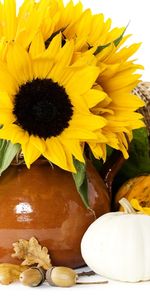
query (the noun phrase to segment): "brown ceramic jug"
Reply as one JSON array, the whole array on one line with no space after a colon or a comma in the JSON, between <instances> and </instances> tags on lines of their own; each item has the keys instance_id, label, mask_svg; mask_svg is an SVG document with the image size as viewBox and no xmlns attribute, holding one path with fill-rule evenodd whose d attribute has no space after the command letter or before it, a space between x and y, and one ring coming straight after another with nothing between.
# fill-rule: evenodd
<instances>
[{"instance_id":1,"label":"brown ceramic jug","mask_svg":"<svg viewBox=\"0 0 150 300\"><path fill-rule=\"evenodd\" d=\"M89 201L91 209L87 209L84 205L77 191L71 174L57 167L52 168L48 162L44 160L37 160L31 167L29 171L25 165L16 166L12 165L4 172L0 178L0 262L21 263L17 259L10 257L13 252L12 244L19 239L29 239L33 236L37 238L41 245L46 246L49 251L53 265L62 265L75 268L83 266L85 264L81 256L80 249L81 238L88 227L95 219L110 210L110 198L105 184L90 162L87 163L88 191L89 197Z\"/></svg>"}]
</instances>

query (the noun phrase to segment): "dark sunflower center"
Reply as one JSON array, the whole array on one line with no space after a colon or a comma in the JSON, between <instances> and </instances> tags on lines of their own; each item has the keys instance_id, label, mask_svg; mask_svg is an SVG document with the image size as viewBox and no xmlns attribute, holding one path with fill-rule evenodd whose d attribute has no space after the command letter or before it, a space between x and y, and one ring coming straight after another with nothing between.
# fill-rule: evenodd
<instances>
[{"instance_id":1,"label":"dark sunflower center","mask_svg":"<svg viewBox=\"0 0 150 300\"><path fill-rule=\"evenodd\" d=\"M20 86L19 92L15 95L14 102L14 107L13 112L17 119L17 124L25 130L31 135L38 136L45 139L53 136L55 137L62 133L64 129L68 127L73 114L73 107L67 94L64 88L51 80L52 79L35 79Z\"/></svg>"}]
</instances>

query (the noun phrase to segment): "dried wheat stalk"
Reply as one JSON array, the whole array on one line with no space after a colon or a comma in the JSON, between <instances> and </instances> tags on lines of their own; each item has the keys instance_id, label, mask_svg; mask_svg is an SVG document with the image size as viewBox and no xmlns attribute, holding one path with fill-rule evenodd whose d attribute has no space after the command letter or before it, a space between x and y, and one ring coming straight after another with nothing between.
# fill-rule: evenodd
<instances>
[{"instance_id":1,"label":"dried wheat stalk","mask_svg":"<svg viewBox=\"0 0 150 300\"><path fill-rule=\"evenodd\" d=\"M147 127L149 135L150 135L150 82L140 82L137 86L133 91L133 95L134 94L138 96L142 99L144 100L145 104L145 106L139 109L139 111L144 117L145 123Z\"/></svg>"}]
</instances>

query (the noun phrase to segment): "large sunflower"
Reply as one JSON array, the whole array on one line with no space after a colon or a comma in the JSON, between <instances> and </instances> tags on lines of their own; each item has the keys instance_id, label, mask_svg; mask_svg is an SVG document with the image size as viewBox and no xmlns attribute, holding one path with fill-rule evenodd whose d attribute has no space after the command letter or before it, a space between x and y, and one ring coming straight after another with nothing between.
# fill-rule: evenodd
<instances>
[{"instance_id":1,"label":"large sunflower","mask_svg":"<svg viewBox=\"0 0 150 300\"><path fill-rule=\"evenodd\" d=\"M89 57L77 60L72 65L72 59L74 51L74 45L73 41L68 41L62 48L61 34L58 34L51 42L47 50L43 50L44 42L39 36L33 42L28 52L18 44L13 42L9 44L7 51L6 62L0 61L0 123L3 127L0 131L0 138L13 141L11 143L20 143L25 161L28 168L41 154L50 161L64 169L75 172L73 161L73 156L80 161L84 162L82 142L94 140L100 138L96 135L96 131L101 129L107 123L103 117L94 115L90 111L91 108L104 99L106 93L91 88L99 75L99 68L95 66L95 60L89 52ZM102 142L106 142L105 137Z\"/></svg>"},{"instance_id":2,"label":"large sunflower","mask_svg":"<svg viewBox=\"0 0 150 300\"><path fill-rule=\"evenodd\" d=\"M9 45L6 40L10 42L14 40L25 48L30 50L30 54L32 58L40 60L40 55L44 55L45 49L49 47L53 39L58 32L62 32L62 46L69 40L74 40L74 49L72 57L72 63L81 64L86 58L86 63L94 63L94 60L90 53L94 53L95 57L95 63L99 70L99 75L94 84L94 94L102 93L104 100L100 95L98 102L88 100L90 112L95 115L105 119L105 126L101 126L95 133L97 136L96 142L87 140L93 152L96 157L106 159L106 144L123 152L125 158L128 158L128 143L132 138L132 130L144 126L141 120L142 116L135 111L140 107L143 106L143 102L137 97L132 95L132 89L139 83L140 76L134 72L142 66L135 64L133 60L129 60L132 55L138 48L140 44L134 44L129 47L122 47L127 38L122 36L126 28L111 28L111 19L105 21L103 14L99 14L93 15L90 9L84 11L81 2L75 5L72 0L66 5L60 0L40 0L37 4L32 0L25 0L19 11L18 15L16 18L15 5L15 0L4 0L4 4L0 7L2 23L0 31L2 36L0 48L1 56L5 60L7 56L7 49ZM43 69L43 66L39 64L38 70Z\"/></svg>"},{"instance_id":3,"label":"large sunflower","mask_svg":"<svg viewBox=\"0 0 150 300\"><path fill-rule=\"evenodd\" d=\"M94 108L92 108L92 112L97 115L102 116L107 120L106 126L101 130L101 134L106 137L107 141L105 144L101 138L98 143L89 143L94 155L98 158L103 157L104 161L106 158L106 144L123 152L125 158L128 158L128 143L132 138L132 130L144 126L141 115L136 112L138 108L144 105L143 101L136 96L132 95L132 90L138 83L141 76L140 74L135 74L136 70L141 69L142 66L135 63L130 57L136 52L140 45L141 44L134 44L128 47L123 47L124 43L129 36L122 37L126 28L117 28L111 29L111 20L109 19L105 21L103 14L92 15L90 8L84 11L81 3L74 5L71 0L65 7L62 0L52 0L55 9L51 15L50 13L50 18L54 18L56 22L53 30L48 18L44 18L41 27L41 29L45 42L46 47L56 32L61 31L63 32L63 44L67 40L74 39L76 52L74 54L74 59L81 57L90 49L95 54L96 62L100 72L98 79L97 78L95 88L105 92L106 96L104 100L99 102L99 104ZM48 38L47 32L51 32L50 38ZM57 22L56 19L56 12L57 14ZM122 47L120 51L120 46Z\"/></svg>"}]
</instances>

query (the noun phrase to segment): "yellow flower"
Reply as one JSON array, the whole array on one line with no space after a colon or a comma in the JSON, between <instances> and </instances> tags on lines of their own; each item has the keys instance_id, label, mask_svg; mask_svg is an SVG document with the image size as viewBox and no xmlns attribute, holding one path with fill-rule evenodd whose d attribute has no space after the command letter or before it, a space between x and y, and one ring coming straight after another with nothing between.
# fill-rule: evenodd
<instances>
[{"instance_id":1,"label":"yellow flower","mask_svg":"<svg viewBox=\"0 0 150 300\"><path fill-rule=\"evenodd\" d=\"M128 47L122 47L129 36L122 37L126 27L111 29L111 19L104 20L104 14L99 14L93 15L90 9L84 11L81 3L74 4L72 0L65 6L62 0L41 0L36 3L32 0L25 0L20 9L18 16L16 18L15 5L15 0L4 0L4 5L0 5L0 13L1 19L0 32L1 36L0 45L0 57L4 60L7 56L7 49L12 40L14 40L28 50L30 43L30 55L35 58L44 52L58 32L62 31L62 42L63 46L68 40L74 40L74 49L72 57L72 63L82 65L82 60L88 64L95 63L99 70L99 75L96 79L94 85L94 94L102 92L98 102L96 96L93 96L88 102L91 113L102 118L105 122L106 126L101 126L95 133L97 137L95 141L87 141L95 157L106 159L106 145L121 151L126 159L128 157L128 145L132 138L132 132L133 130L144 126L142 119L142 115L136 112L140 107L144 105L143 101L136 96L132 95L131 91L136 86L141 76L135 72L143 67L138 65L130 58L139 48L140 44L134 44ZM37 70L43 69L42 64ZM91 54L95 54L95 61Z\"/></svg>"},{"instance_id":2,"label":"yellow flower","mask_svg":"<svg viewBox=\"0 0 150 300\"><path fill-rule=\"evenodd\" d=\"M106 125L106 121L103 117L94 115L90 112L90 108L97 104L97 103L106 96L104 92L91 89L99 74L99 68L95 66L93 58L91 58L91 64L87 64L86 59L80 59L72 64L72 59L74 51L74 44L73 40L66 42L62 48L61 34L58 34L51 42L46 50L44 50L44 42L39 34L34 40L28 52L17 43L11 42L7 50L6 62L0 61L0 123L3 127L0 131L0 138L9 140L13 143L20 143L25 161L28 168L41 154L48 160L66 170L74 172L73 157L84 163L83 150L83 142L97 139L96 131Z\"/></svg>"},{"instance_id":3,"label":"yellow flower","mask_svg":"<svg viewBox=\"0 0 150 300\"><path fill-rule=\"evenodd\" d=\"M75 43L75 49L78 51L85 51L90 47L95 46L104 45L115 40L121 35L125 28L126 27L119 28L115 28L111 30L111 19L104 20L104 14L99 14L93 15L90 9L84 10L81 2L74 4L72 0L68 2L65 6L62 0L51 0L49 4L47 4L47 9L40 27L45 41L49 39L50 36L56 32L61 31L63 32L64 39L74 39Z\"/></svg>"},{"instance_id":4,"label":"yellow flower","mask_svg":"<svg viewBox=\"0 0 150 300\"><path fill-rule=\"evenodd\" d=\"M134 44L128 47L125 47L120 50L120 45L116 46L112 44L105 49L96 56L97 60L97 65L102 71L99 76L97 80L97 89L104 91L108 96L102 101L94 108L92 110L93 113L103 116L107 121L106 126L102 129L102 133L107 137L107 144L110 146L123 152L125 158L128 158L128 144L132 137L132 130L145 126L142 120L143 116L135 111L144 106L144 102L139 98L131 93L132 90L138 83L141 75L135 73L136 70L142 68L142 66L133 63L135 61L129 60L130 56L139 48L140 44ZM105 145L103 145L104 151L106 155ZM98 156L98 150L97 152L97 158Z\"/></svg>"},{"instance_id":5,"label":"yellow flower","mask_svg":"<svg viewBox=\"0 0 150 300\"><path fill-rule=\"evenodd\" d=\"M89 143L94 155L98 158L106 159L106 144L122 152L125 158L128 158L128 144L132 138L132 130L139 128L144 126L142 120L142 115L136 112L137 109L144 105L143 101L131 94L132 89L136 86L140 78L140 74L135 74L136 70L142 68L142 66L135 64L133 60L129 60L132 55L135 53L141 44L134 44L128 47L121 47L129 36L122 38L126 27L111 29L111 18L105 21L103 14L92 15L90 8L84 11L81 3L74 5L73 1L71 1L65 6L62 0L51 0L51 5L54 9L47 8L46 15L43 20L42 24L40 28L44 39L46 47L57 31L62 31L63 35L63 44L68 40L73 39L75 44L75 52L73 57L74 61L80 57L84 57L91 48L91 52L95 53L96 61L100 73L96 83L95 89L105 92L106 96L104 100L100 100L96 107L91 110L94 114L101 116L106 119L107 122L105 127L99 131L99 141ZM96 51L99 46L105 46L100 52Z\"/></svg>"}]
</instances>

